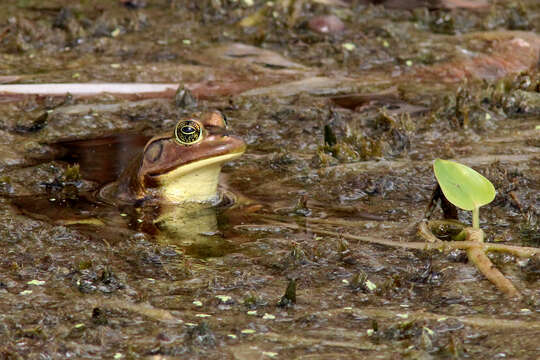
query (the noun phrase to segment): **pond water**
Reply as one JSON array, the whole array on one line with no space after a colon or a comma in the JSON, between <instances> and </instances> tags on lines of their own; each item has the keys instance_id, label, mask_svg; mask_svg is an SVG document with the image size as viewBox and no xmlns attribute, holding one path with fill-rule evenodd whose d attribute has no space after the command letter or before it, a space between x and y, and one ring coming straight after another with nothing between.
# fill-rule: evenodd
<instances>
[{"instance_id":1,"label":"pond water","mask_svg":"<svg viewBox=\"0 0 540 360\"><path fill-rule=\"evenodd\" d=\"M535 1L440 1L424 7L422 2L312 0L308 1L85 1L67 6L63 1L7 1L0 6L0 98L0 354L1 358L288 359L502 358L531 359L539 358L540 310L539 255L523 257L505 251L489 253L489 258L522 295L519 299L509 298L481 274L463 250L432 250L404 245L425 241L417 234L418 224L426 219L435 184L432 163L435 158L455 159L486 175L498 191L494 201L480 210L480 223L488 243L538 249L540 201L540 74L540 5ZM231 132L247 142L245 155L224 165L220 179L220 201L213 205L168 206L162 203L110 204L96 195L105 184L113 182L153 135L172 131L178 120L217 109L227 116ZM132 94L122 94L115 84L103 93L72 87L71 94L54 94L53 87L9 89L14 84L85 83L132 83ZM179 84L184 92L142 89L139 83ZM469 225L472 215L459 210L459 220ZM444 213L437 207L430 216L441 219Z\"/></svg>"}]
</instances>

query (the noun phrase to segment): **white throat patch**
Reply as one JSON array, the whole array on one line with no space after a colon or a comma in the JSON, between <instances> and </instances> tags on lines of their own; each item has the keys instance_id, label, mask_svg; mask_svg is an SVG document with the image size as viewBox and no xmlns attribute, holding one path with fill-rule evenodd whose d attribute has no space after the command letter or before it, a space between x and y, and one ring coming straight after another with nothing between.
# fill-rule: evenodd
<instances>
[{"instance_id":1,"label":"white throat patch","mask_svg":"<svg viewBox=\"0 0 540 360\"><path fill-rule=\"evenodd\" d=\"M158 176L158 180L160 185L160 193L164 200L171 203L198 202L209 202L217 200L217 189L221 168L224 163L242 155L242 153L232 153L198 161L180 167L168 173Z\"/></svg>"}]
</instances>

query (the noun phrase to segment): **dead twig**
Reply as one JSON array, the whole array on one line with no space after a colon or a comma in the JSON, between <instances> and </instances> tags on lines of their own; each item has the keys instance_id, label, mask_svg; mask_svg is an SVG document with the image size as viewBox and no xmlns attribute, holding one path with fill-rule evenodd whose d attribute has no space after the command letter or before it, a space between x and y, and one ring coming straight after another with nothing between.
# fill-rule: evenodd
<instances>
[{"instance_id":1,"label":"dead twig","mask_svg":"<svg viewBox=\"0 0 540 360\"><path fill-rule=\"evenodd\" d=\"M173 97L179 85L172 83L45 83L43 84L16 84L0 85L0 96L21 96L30 95L53 96L65 96L67 93L75 96L92 96L104 93L109 93L115 95L127 95L145 97Z\"/></svg>"},{"instance_id":2,"label":"dead twig","mask_svg":"<svg viewBox=\"0 0 540 360\"><path fill-rule=\"evenodd\" d=\"M102 307L117 310L125 310L157 321L169 323L175 323L179 324L184 322L182 320L176 317L168 311L164 309L156 308L149 304L141 303L135 303L120 299L109 299L98 297L90 297L83 299L95 307Z\"/></svg>"}]
</instances>

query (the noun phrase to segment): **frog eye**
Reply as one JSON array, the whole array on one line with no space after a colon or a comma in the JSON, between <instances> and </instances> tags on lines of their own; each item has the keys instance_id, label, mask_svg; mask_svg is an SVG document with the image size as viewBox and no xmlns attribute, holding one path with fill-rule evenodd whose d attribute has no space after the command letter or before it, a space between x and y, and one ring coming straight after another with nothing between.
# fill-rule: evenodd
<instances>
[{"instance_id":1,"label":"frog eye","mask_svg":"<svg viewBox=\"0 0 540 360\"><path fill-rule=\"evenodd\" d=\"M203 125L195 120L185 120L179 122L176 126L174 132L176 141L180 144L185 145L192 145L202 140L203 136Z\"/></svg>"}]
</instances>

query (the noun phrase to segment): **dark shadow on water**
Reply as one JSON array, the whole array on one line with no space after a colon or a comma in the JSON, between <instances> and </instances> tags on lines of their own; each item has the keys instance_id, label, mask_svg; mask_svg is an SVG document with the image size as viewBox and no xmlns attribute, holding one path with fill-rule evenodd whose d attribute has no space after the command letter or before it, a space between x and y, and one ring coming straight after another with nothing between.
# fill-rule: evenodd
<instances>
[{"instance_id":1,"label":"dark shadow on water","mask_svg":"<svg viewBox=\"0 0 540 360\"><path fill-rule=\"evenodd\" d=\"M81 174L84 179L97 182L103 184L116 180L121 172L137 154L141 152L150 137L145 135L128 133L126 134L119 134L101 138L82 140L65 141L54 144L59 151L59 155L56 160L66 161L71 164L78 163L80 166Z\"/></svg>"}]
</instances>

